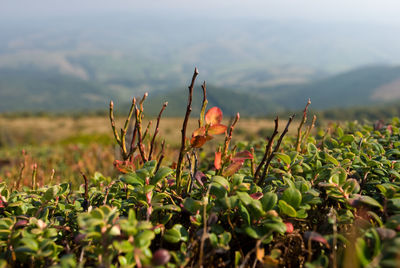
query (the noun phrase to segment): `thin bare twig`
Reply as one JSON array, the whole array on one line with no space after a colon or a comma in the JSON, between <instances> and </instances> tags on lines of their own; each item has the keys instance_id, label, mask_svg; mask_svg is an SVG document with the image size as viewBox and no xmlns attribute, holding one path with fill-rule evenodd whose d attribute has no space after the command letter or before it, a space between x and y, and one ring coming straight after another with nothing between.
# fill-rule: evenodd
<instances>
[{"instance_id":1,"label":"thin bare twig","mask_svg":"<svg viewBox=\"0 0 400 268\"><path fill-rule=\"evenodd\" d=\"M185 151L186 131L188 121L192 108L191 108L193 92L193 89L196 78L197 77L199 73L197 68L195 68L190 86L188 87L189 91L188 102L186 112L181 131L182 136L181 137L181 144L179 156L177 164L176 174L176 178L177 192L180 193L181 189L181 173L183 168L183 164L182 162L184 158Z\"/></svg>"},{"instance_id":2,"label":"thin bare twig","mask_svg":"<svg viewBox=\"0 0 400 268\"><path fill-rule=\"evenodd\" d=\"M222 152L222 160L226 156L228 151L230 142L232 138L233 131L235 126L239 120L240 119L240 115L241 114L237 113L233 122L230 126L229 128L229 132L227 133L225 137L224 146Z\"/></svg>"},{"instance_id":3,"label":"thin bare twig","mask_svg":"<svg viewBox=\"0 0 400 268\"><path fill-rule=\"evenodd\" d=\"M303 138L301 142L303 146L304 145L305 146L306 144L311 131L315 126L316 119L317 119L316 115L314 115L312 121L311 125L308 127Z\"/></svg>"},{"instance_id":4,"label":"thin bare twig","mask_svg":"<svg viewBox=\"0 0 400 268\"><path fill-rule=\"evenodd\" d=\"M110 101L109 110L109 116L114 136L118 144L120 145L121 141L118 132L117 133L115 122L113 108L114 110L114 105L113 101Z\"/></svg>"},{"instance_id":5,"label":"thin bare twig","mask_svg":"<svg viewBox=\"0 0 400 268\"><path fill-rule=\"evenodd\" d=\"M36 189L36 185L37 169L37 164L36 162L33 166L32 179L32 190L35 190Z\"/></svg>"},{"instance_id":6,"label":"thin bare twig","mask_svg":"<svg viewBox=\"0 0 400 268\"><path fill-rule=\"evenodd\" d=\"M165 102L162 107L157 118L157 121L155 129L151 142L149 154L148 159L151 160L154 147L155 140L157 135L159 131L159 125L161 117L162 114L166 107L167 107L168 103L169 102Z\"/></svg>"},{"instance_id":7,"label":"thin bare twig","mask_svg":"<svg viewBox=\"0 0 400 268\"><path fill-rule=\"evenodd\" d=\"M308 101L305 107L303 112L303 116L299 126L298 129L298 131L296 143L296 151L299 152L300 152L301 148L302 132L302 128L305 123L306 123L307 119L308 106L312 103L311 102L309 98Z\"/></svg>"},{"instance_id":8,"label":"thin bare twig","mask_svg":"<svg viewBox=\"0 0 400 268\"><path fill-rule=\"evenodd\" d=\"M150 126L151 128L152 122L153 121L149 121L145 131L143 135L142 140L145 140L148 134L149 130Z\"/></svg>"},{"instance_id":9,"label":"thin bare twig","mask_svg":"<svg viewBox=\"0 0 400 268\"><path fill-rule=\"evenodd\" d=\"M295 115L292 115L289 119L289 120L284 130L280 136L275 146L273 151L268 158L268 159L265 165L261 179L258 183L263 182L265 178L269 165L273 158L275 153L279 150L279 148L284 136L285 136L288 131L288 129Z\"/></svg>"},{"instance_id":10,"label":"thin bare twig","mask_svg":"<svg viewBox=\"0 0 400 268\"><path fill-rule=\"evenodd\" d=\"M207 237L208 237L207 232L207 207L210 189L210 184L206 193L206 194L203 198L203 223L204 221L203 228L203 233L201 237L200 247L199 258L199 267L202 268L203 266L204 247L204 244Z\"/></svg>"},{"instance_id":11,"label":"thin bare twig","mask_svg":"<svg viewBox=\"0 0 400 268\"><path fill-rule=\"evenodd\" d=\"M202 107L201 109L199 121L199 128L203 126L204 124L204 118L206 107L208 103L208 101L206 95L206 82L204 81L201 87L202 87L203 95Z\"/></svg>"},{"instance_id":12,"label":"thin bare twig","mask_svg":"<svg viewBox=\"0 0 400 268\"><path fill-rule=\"evenodd\" d=\"M84 182L84 201L83 206L82 206L85 211L87 211L89 206L88 188L88 184L89 184L87 177L82 171L81 174L83 176Z\"/></svg>"},{"instance_id":13,"label":"thin bare twig","mask_svg":"<svg viewBox=\"0 0 400 268\"><path fill-rule=\"evenodd\" d=\"M138 136L137 146L139 150L140 154L142 158L143 162L147 162L147 159L144 153L142 143L142 119L143 107L143 103L146 98L148 95L148 93L146 92L140 102L140 110L137 106L135 109L136 124L136 128Z\"/></svg>"},{"instance_id":14,"label":"thin bare twig","mask_svg":"<svg viewBox=\"0 0 400 268\"><path fill-rule=\"evenodd\" d=\"M159 169L161 165L162 161L164 157L164 152L165 140L163 140L161 146L161 150L158 157L157 165L155 173L156 172L159 170Z\"/></svg>"},{"instance_id":15,"label":"thin bare twig","mask_svg":"<svg viewBox=\"0 0 400 268\"><path fill-rule=\"evenodd\" d=\"M273 142L275 137L278 133L279 119L277 116L274 121L275 123L275 127L273 133L270 138L269 137L268 143L265 148L265 152L263 157L260 163L257 167L254 177L256 181L257 184L258 182L258 177L261 171L261 170L270 154L271 154L271 150Z\"/></svg>"}]
</instances>

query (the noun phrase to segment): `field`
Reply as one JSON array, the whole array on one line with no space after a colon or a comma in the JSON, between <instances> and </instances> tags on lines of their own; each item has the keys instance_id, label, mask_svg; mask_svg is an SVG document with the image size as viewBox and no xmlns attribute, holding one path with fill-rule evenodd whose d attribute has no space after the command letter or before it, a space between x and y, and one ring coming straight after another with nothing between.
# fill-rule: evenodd
<instances>
[{"instance_id":1,"label":"field","mask_svg":"<svg viewBox=\"0 0 400 268\"><path fill-rule=\"evenodd\" d=\"M199 118L189 118L189 108L184 118L154 118L148 130L142 104L143 99L132 105L128 117L114 115L112 104L109 117L0 117L0 267L264 267L399 267L400 229L400 122L399 118L363 125L356 122L322 123L315 127L315 118L308 114L308 104L300 115L283 119L226 119L218 107L206 107L205 98Z\"/></svg>"},{"instance_id":2,"label":"field","mask_svg":"<svg viewBox=\"0 0 400 268\"><path fill-rule=\"evenodd\" d=\"M116 171L112 164L114 159L119 159L119 151L114 140L108 117L104 116L58 117L60 116L44 117L0 117L0 178L11 183L21 179L24 184L30 184L33 164L38 163L38 182L45 186L51 176L53 168L55 170L54 179L58 182L70 181L74 183L81 183L81 171L93 174L98 171L107 176L115 175ZM171 162L175 159L178 152L183 118L164 118L160 126L160 137L166 140L167 161ZM265 137L273 131L273 121L266 119L257 119L245 118L240 120L233 140L257 139L259 137ZM198 119L192 118L188 123L188 129L194 131ZM218 137L210 143L210 148L223 141L223 137ZM122 118L117 120L117 125L122 126L124 122ZM144 120L143 124L147 126L149 120ZM21 163L25 166L21 173ZM154 124L156 119L149 119ZM154 125L150 129L154 132ZM230 123L224 119L224 123ZM25 156L21 153L25 150Z\"/></svg>"}]
</instances>

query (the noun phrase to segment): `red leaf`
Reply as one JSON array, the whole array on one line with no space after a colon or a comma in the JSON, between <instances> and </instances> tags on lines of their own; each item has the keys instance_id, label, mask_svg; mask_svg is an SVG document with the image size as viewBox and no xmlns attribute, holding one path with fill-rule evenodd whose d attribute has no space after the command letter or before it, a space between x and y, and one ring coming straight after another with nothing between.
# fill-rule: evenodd
<instances>
[{"instance_id":1,"label":"red leaf","mask_svg":"<svg viewBox=\"0 0 400 268\"><path fill-rule=\"evenodd\" d=\"M128 161L115 160L113 164L114 164L115 168L117 168L120 172L125 174L131 172L135 170L135 165L132 163Z\"/></svg>"},{"instance_id":2,"label":"red leaf","mask_svg":"<svg viewBox=\"0 0 400 268\"><path fill-rule=\"evenodd\" d=\"M199 128L193 131L192 136L192 137L199 136L204 136L205 134L205 127L200 127L202 128Z\"/></svg>"},{"instance_id":3,"label":"red leaf","mask_svg":"<svg viewBox=\"0 0 400 268\"><path fill-rule=\"evenodd\" d=\"M214 165L217 170L221 169L221 159L222 153L220 152L215 152L215 156Z\"/></svg>"},{"instance_id":4,"label":"red leaf","mask_svg":"<svg viewBox=\"0 0 400 268\"><path fill-rule=\"evenodd\" d=\"M256 200L258 200L262 198L263 197L263 193L258 192L256 193L250 194L250 198L251 197Z\"/></svg>"},{"instance_id":5,"label":"red leaf","mask_svg":"<svg viewBox=\"0 0 400 268\"><path fill-rule=\"evenodd\" d=\"M231 160L234 162L239 161L243 161L247 159L253 159L253 155L248 151L244 151L236 153L233 159Z\"/></svg>"},{"instance_id":6,"label":"red leaf","mask_svg":"<svg viewBox=\"0 0 400 268\"><path fill-rule=\"evenodd\" d=\"M220 124L214 124L216 125L211 125L208 129L208 134L214 135L214 134L218 135L216 134L222 134L226 132L227 128L227 126Z\"/></svg>"},{"instance_id":7,"label":"red leaf","mask_svg":"<svg viewBox=\"0 0 400 268\"><path fill-rule=\"evenodd\" d=\"M236 173L243 165L244 161L236 161L238 162L234 162L229 166L228 167L223 173L223 176L227 177L232 175Z\"/></svg>"},{"instance_id":8,"label":"red leaf","mask_svg":"<svg viewBox=\"0 0 400 268\"><path fill-rule=\"evenodd\" d=\"M212 125L219 124L222 120L223 114L220 108L216 107L212 107L214 108L209 109L206 114L205 117L206 124Z\"/></svg>"},{"instance_id":9,"label":"red leaf","mask_svg":"<svg viewBox=\"0 0 400 268\"><path fill-rule=\"evenodd\" d=\"M204 136L199 136L201 135L193 137L192 138L190 142L192 147L195 148L199 148L204 145L204 144L207 140L208 139Z\"/></svg>"},{"instance_id":10,"label":"red leaf","mask_svg":"<svg viewBox=\"0 0 400 268\"><path fill-rule=\"evenodd\" d=\"M313 231L307 231L304 234L304 238L305 236L306 240L310 240L318 242L323 244L329 248L329 245L327 241L322 235L317 232Z\"/></svg>"}]
</instances>

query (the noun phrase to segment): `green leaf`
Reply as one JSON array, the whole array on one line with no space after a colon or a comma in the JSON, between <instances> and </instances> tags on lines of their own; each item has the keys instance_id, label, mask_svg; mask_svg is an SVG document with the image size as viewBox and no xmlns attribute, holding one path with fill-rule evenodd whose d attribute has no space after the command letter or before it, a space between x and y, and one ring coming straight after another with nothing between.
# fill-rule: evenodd
<instances>
[{"instance_id":1,"label":"green leaf","mask_svg":"<svg viewBox=\"0 0 400 268\"><path fill-rule=\"evenodd\" d=\"M276 152L274 153L275 157L276 157L281 160L287 165L290 165L291 161L291 160L290 156L287 155L283 153Z\"/></svg>"},{"instance_id":2,"label":"green leaf","mask_svg":"<svg viewBox=\"0 0 400 268\"><path fill-rule=\"evenodd\" d=\"M135 245L140 248L146 248L150 246L151 242L155 237L155 235L153 231L148 230L144 230L137 235L135 237Z\"/></svg>"},{"instance_id":3,"label":"green leaf","mask_svg":"<svg viewBox=\"0 0 400 268\"><path fill-rule=\"evenodd\" d=\"M243 203L243 204L247 206L251 204L253 200L247 192L237 192L236 194Z\"/></svg>"},{"instance_id":4,"label":"green leaf","mask_svg":"<svg viewBox=\"0 0 400 268\"><path fill-rule=\"evenodd\" d=\"M165 205L154 208L154 211L159 210L166 210L180 212L181 210L181 208L179 206L171 204L167 205Z\"/></svg>"},{"instance_id":5,"label":"green leaf","mask_svg":"<svg viewBox=\"0 0 400 268\"><path fill-rule=\"evenodd\" d=\"M267 194L266 192L260 200L261 203L264 210L264 211L268 211L272 209L273 209L276 204L278 200L278 198L276 194L272 192L268 192Z\"/></svg>"},{"instance_id":6,"label":"green leaf","mask_svg":"<svg viewBox=\"0 0 400 268\"><path fill-rule=\"evenodd\" d=\"M196 200L195 200L192 198L185 198L183 204L185 209L186 209L193 214L196 214L197 211L201 209L202 205L200 201Z\"/></svg>"},{"instance_id":7,"label":"green leaf","mask_svg":"<svg viewBox=\"0 0 400 268\"><path fill-rule=\"evenodd\" d=\"M153 185L155 185L160 181L169 175L173 173L173 170L171 168L167 167L161 167L156 173L154 177L151 178L150 183Z\"/></svg>"},{"instance_id":8,"label":"green leaf","mask_svg":"<svg viewBox=\"0 0 400 268\"><path fill-rule=\"evenodd\" d=\"M149 170L145 168L141 168L143 169L136 170L135 173L143 183L147 180L145 179L150 177L150 175Z\"/></svg>"},{"instance_id":9,"label":"green leaf","mask_svg":"<svg viewBox=\"0 0 400 268\"><path fill-rule=\"evenodd\" d=\"M248 211L245 206L241 203L240 203L238 207L239 207L239 213L242 218L247 225L250 225L250 215Z\"/></svg>"},{"instance_id":10,"label":"green leaf","mask_svg":"<svg viewBox=\"0 0 400 268\"><path fill-rule=\"evenodd\" d=\"M48 201L53 200L54 200L59 190L59 187L57 186L53 186L48 189L47 190L44 195L44 200Z\"/></svg>"},{"instance_id":11,"label":"green leaf","mask_svg":"<svg viewBox=\"0 0 400 268\"><path fill-rule=\"evenodd\" d=\"M301 203L302 197L300 191L295 188L291 187L288 187L283 193L282 198L283 200L294 208L298 208Z\"/></svg>"},{"instance_id":12,"label":"green leaf","mask_svg":"<svg viewBox=\"0 0 400 268\"><path fill-rule=\"evenodd\" d=\"M244 232L249 236L255 239L257 239L261 238L261 237L257 230L254 228L250 226L248 226L244 228Z\"/></svg>"},{"instance_id":13,"label":"green leaf","mask_svg":"<svg viewBox=\"0 0 400 268\"><path fill-rule=\"evenodd\" d=\"M219 199L224 198L224 197L227 193L227 191L225 187L218 183L212 183L211 186L210 190L210 194L215 196Z\"/></svg>"},{"instance_id":14,"label":"green leaf","mask_svg":"<svg viewBox=\"0 0 400 268\"><path fill-rule=\"evenodd\" d=\"M157 166L157 161L155 160L150 160L152 161L148 161L143 165L143 169L146 169L147 170L149 175L151 176L153 175L155 170Z\"/></svg>"},{"instance_id":15,"label":"green leaf","mask_svg":"<svg viewBox=\"0 0 400 268\"><path fill-rule=\"evenodd\" d=\"M279 201L278 205L282 213L283 213L291 217L296 217L296 210L290 205L283 200L279 200Z\"/></svg>"},{"instance_id":16,"label":"green leaf","mask_svg":"<svg viewBox=\"0 0 400 268\"><path fill-rule=\"evenodd\" d=\"M137 185L143 186L144 184L144 180L143 180L135 173L128 173L130 174L126 174L120 177L120 180L125 183L134 186L139 186Z\"/></svg>"},{"instance_id":17,"label":"green leaf","mask_svg":"<svg viewBox=\"0 0 400 268\"><path fill-rule=\"evenodd\" d=\"M180 230L173 229L173 228L166 231L163 237L167 242L172 243L178 243L181 239L181 235L179 231Z\"/></svg>"},{"instance_id":18,"label":"green leaf","mask_svg":"<svg viewBox=\"0 0 400 268\"><path fill-rule=\"evenodd\" d=\"M217 183L221 185L229 192L230 188L230 184L229 183L224 177L220 176L214 176L213 178L212 176L211 182L213 183Z\"/></svg>"},{"instance_id":19,"label":"green leaf","mask_svg":"<svg viewBox=\"0 0 400 268\"><path fill-rule=\"evenodd\" d=\"M331 163L336 166L340 165L339 164L339 162L332 156L327 153L325 153L325 159L326 161Z\"/></svg>"}]
</instances>

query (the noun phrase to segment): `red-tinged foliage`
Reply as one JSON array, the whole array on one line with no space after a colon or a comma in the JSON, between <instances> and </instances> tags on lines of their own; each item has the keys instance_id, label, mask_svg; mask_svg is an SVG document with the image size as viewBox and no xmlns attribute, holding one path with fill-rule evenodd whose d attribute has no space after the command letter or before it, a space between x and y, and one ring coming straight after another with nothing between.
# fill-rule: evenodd
<instances>
[{"instance_id":1,"label":"red-tinged foliage","mask_svg":"<svg viewBox=\"0 0 400 268\"><path fill-rule=\"evenodd\" d=\"M222 165L221 164L222 160L221 159L222 153L220 152L215 152L215 155L214 166L217 170L221 169Z\"/></svg>"},{"instance_id":2,"label":"red-tinged foliage","mask_svg":"<svg viewBox=\"0 0 400 268\"><path fill-rule=\"evenodd\" d=\"M232 176L234 174L243 166L244 162L245 161L237 161L235 162L234 162L226 168L227 169L223 172L223 176L228 177L228 176Z\"/></svg>"},{"instance_id":3,"label":"red-tinged foliage","mask_svg":"<svg viewBox=\"0 0 400 268\"><path fill-rule=\"evenodd\" d=\"M220 108L216 107L212 107L212 108L208 110L205 116L205 120L206 124L211 125L220 124L221 120L222 122L223 114Z\"/></svg>"},{"instance_id":4,"label":"red-tinged foliage","mask_svg":"<svg viewBox=\"0 0 400 268\"><path fill-rule=\"evenodd\" d=\"M201 127L193 131L192 136L192 137L199 136L204 136L206 132L206 128L205 127Z\"/></svg>"},{"instance_id":5,"label":"red-tinged foliage","mask_svg":"<svg viewBox=\"0 0 400 268\"><path fill-rule=\"evenodd\" d=\"M196 136L192 137L192 138L190 142L192 147L195 148L199 148L204 145L207 140L208 139L204 136Z\"/></svg>"},{"instance_id":6,"label":"red-tinged foliage","mask_svg":"<svg viewBox=\"0 0 400 268\"><path fill-rule=\"evenodd\" d=\"M250 197L254 199L254 200L258 200L262 198L263 197L263 193L259 192L251 194L250 193Z\"/></svg>"},{"instance_id":7,"label":"red-tinged foliage","mask_svg":"<svg viewBox=\"0 0 400 268\"><path fill-rule=\"evenodd\" d=\"M121 173L126 174L126 173L133 172L135 169L135 165L131 162L127 160L128 161L116 160L115 160L113 164L115 165L113 166L121 172Z\"/></svg>"},{"instance_id":8,"label":"red-tinged foliage","mask_svg":"<svg viewBox=\"0 0 400 268\"><path fill-rule=\"evenodd\" d=\"M211 125L208 129L208 134L212 135L216 135L225 133L227 129L227 126L220 124L214 124L216 125Z\"/></svg>"},{"instance_id":9,"label":"red-tinged foliage","mask_svg":"<svg viewBox=\"0 0 400 268\"><path fill-rule=\"evenodd\" d=\"M207 112L205 116L206 126L201 127L193 131L192 135L191 144L192 148L199 148L203 146L205 142L212 139L212 135L216 135L226 133L228 127L219 123L222 121L222 111L217 107L213 107Z\"/></svg>"},{"instance_id":10,"label":"red-tinged foliage","mask_svg":"<svg viewBox=\"0 0 400 268\"><path fill-rule=\"evenodd\" d=\"M239 161L243 161L248 159L252 159L254 158L251 152L247 151L244 151L236 153L232 160L234 162Z\"/></svg>"},{"instance_id":11,"label":"red-tinged foliage","mask_svg":"<svg viewBox=\"0 0 400 268\"><path fill-rule=\"evenodd\" d=\"M305 239L321 243L325 245L325 246L329 248L329 245L327 241L322 235L317 232L313 231L306 231L304 234Z\"/></svg>"}]
</instances>

